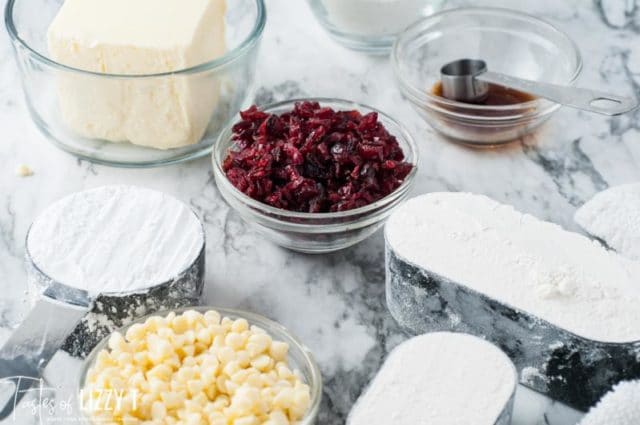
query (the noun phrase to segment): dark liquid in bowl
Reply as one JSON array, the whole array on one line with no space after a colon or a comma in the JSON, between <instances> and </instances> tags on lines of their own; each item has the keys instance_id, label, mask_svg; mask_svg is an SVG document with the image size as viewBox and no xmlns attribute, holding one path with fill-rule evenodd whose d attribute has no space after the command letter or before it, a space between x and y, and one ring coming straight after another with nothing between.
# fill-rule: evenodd
<instances>
[{"instance_id":1,"label":"dark liquid in bowl","mask_svg":"<svg viewBox=\"0 0 640 425\"><path fill-rule=\"evenodd\" d=\"M539 104L537 97L527 93L493 84L489 84L488 96L484 101L476 103L467 103L456 101L444 103L435 102L433 110L429 111L433 119L439 121L439 127L447 127L448 137L457 138L475 146L492 147L514 140L531 131L530 124L535 121ZM442 92L442 84L438 80L431 89L430 93L438 97L445 99ZM475 137L476 142L469 142L470 137Z\"/></svg>"},{"instance_id":2,"label":"dark liquid in bowl","mask_svg":"<svg viewBox=\"0 0 640 425\"><path fill-rule=\"evenodd\" d=\"M481 102L473 103L475 104L491 106L496 106L513 105L528 102L537 99L536 97L530 94L495 84L489 83L488 97ZM439 81L433 85L432 92L435 96L443 97L442 83Z\"/></svg>"}]
</instances>

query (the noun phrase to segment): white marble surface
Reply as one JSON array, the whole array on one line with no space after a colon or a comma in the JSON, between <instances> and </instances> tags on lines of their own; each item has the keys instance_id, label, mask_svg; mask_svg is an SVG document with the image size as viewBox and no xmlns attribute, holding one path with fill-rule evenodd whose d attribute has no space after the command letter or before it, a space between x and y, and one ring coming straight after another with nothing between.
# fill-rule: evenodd
<instances>
[{"instance_id":1,"label":"white marble surface","mask_svg":"<svg viewBox=\"0 0 640 425\"><path fill-rule=\"evenodd\" d=\"M30 222L47 204L71 192L108 183L132 183L166 191L191 204L205 221L208 242L206 302L213 305L236 306L265 314L285 324L313 349L320 363L326 384L319 424L339 424L388 351L404 338L384 306L384 274L382 238L380 234L351 249L330 255L308 257L283 250L258 237L225 204L214 185L208 159L160 169L134 170L108 168L80 161L54 148L34 127L27 115L5 31L0 34L0 130L0 290L0 323L5 331L18 322L25 309L24 238ZM636 181L640 175L640 111L615 119L563 109L541 131L508 149L484 151L467 149L444 141L422 122L398 91L387 59L370 57L346 50L329 39L314 20L304 1L267 0L269 16L260 57L256 96L259 102L309 95L343 97L377 106L402 120L417 139L423 157L415 193L439 190L480 192L575 230L572 216L575 209L596 192L611 185ZM531 12L562 26L577 41L584 55L585 66L581 83L621 93L633 90L640 95L640 15L637 4L626 0L510 1L476 1L472 3L507 6ZM580 414L520 387L516 401L514 425L573 425ZM79 363L60 354L51 363L46 374L50 383L59 387L59 399L69 398ZM19 164L28 164L36 174L23 179L14 172Z\"/></svg>"}]
</instances>

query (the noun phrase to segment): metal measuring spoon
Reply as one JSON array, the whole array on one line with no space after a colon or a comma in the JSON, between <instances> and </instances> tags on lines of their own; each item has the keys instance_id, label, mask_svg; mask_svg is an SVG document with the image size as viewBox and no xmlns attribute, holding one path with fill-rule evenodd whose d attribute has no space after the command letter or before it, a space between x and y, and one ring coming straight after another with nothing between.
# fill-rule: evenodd
<instances>
[{"instance_id":1,"label":"metal measuring spoon","mask_svg":"<svg viewBox=\"0 0 640 425\"><path fill-rule=\"evenodd\" d=\"M522 79L499 73L488 71L486 62L482 60L460 59L444 65L441 69L442 92L444 97L453 100L464 102L479 103L487 97L490 83L519 90L564 105L591 112L614 116L634 110L639 106L636 98L615 95L595 90L571 87L536 81Z\"/></svg>"}]
</instances>

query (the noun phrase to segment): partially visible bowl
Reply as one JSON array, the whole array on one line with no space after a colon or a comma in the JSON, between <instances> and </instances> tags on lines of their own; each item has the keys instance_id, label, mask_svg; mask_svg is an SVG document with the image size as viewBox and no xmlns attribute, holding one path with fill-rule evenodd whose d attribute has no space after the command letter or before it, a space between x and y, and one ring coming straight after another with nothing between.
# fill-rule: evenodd
<instances>
[{"instance_id":1,"label":"partially visible bowl","mask_svg":"<svg viewBox=\"0 0 640 425\"><path fill-rule=\"evenodd\" d=\"M282 325L258 314L234 309L200 306L196 306L155 313L141 318L115 331L124 335L129 328L135 324L144 322L151 316L165 316L171 311L179 314L189 310L193 310L203 313L210 310L215 310L223 317L234 319L244 318L250 326L254 325L263 329L276 341L286 342L289 346L288 357L290 369L299 371L304 381L310 387L310 405L307 413L303 419L297 423L301 425L311 425L315 423L319 410L322 394L322 378L320 370L311 351ZM82 367L77 389L78 403L82 407L82 390L85 386L88 372L95 362L98 355L102 350L107 349L110 336L108 336L97 345L85 360ZM92 423L86 412L82 411L86 423Z\"/></svg>"},{"instance_id":2,"label":"partially visible bowl","mask_svg":"<svg viewBox=\"0 0 640 425\"><path fill-rule=\"evenodd\" d=\"M417 172L418 152L412 137L400 123L377 109L349 101L337 99L314 98L309 100L318 102L323 106L339 110L358 110L364 114L374 111L378 113L378 119L397 140L404 153L406 161L414 166L401 185L393 192L384 198L366 206L341 212L323 213L312 213L294 212L276 208L253 199L236 188L226 177L222 164L232 143L232 123L221 134L213 152L213 167L216 184L225 200L250 225L265 237L275 243L286 248L305 253L323 253L335 251L354 245L368 237L381 227L388 216L407 196ZM261 108L265 112L278 114L292 110L298 99L271 104Z\"/></svg>"},{"instance_id":3,"label":"partially visible bowl","mask_svg":"<svg viewBox=\"0 0 640 425\"><path fill-rule=\"evenodd\" d=\"M165 73L146 75L120 75L91 72L66 66L53 60L49 55L47 44L47 29L62 4L63 0L8 0L5 11L5 23L13 45L28 109L33 120L42 133L62 149L84 159L109 165L128 167L149 167L184 161L203 156L210 152L215 139L226 122L242 108L250 97L255 71L257 54L266 19L264 0L236 0L228 2L225 18L227 53L213 60L190 68ZM176 87L186 87L195 111L200 111L197 120L198 136L203 129L204 134L197 143L165 150L92 138L69 123L75 120L94 133L95 124L90 121L99 116L117 116L123 112L118 109L118 93L129 93L136 108L128 113L135 115L140 108L149 113L149 117L135 117L141 121L148 120L162 122L163 105L154 105L154 95ZM71 93L73 97L62 104L60 92Z\"/></svg>"},{"instance_id":4,"label":"partially visible bowl","mask_svg":"<svg viewBox=\"0 0 640 425\"><path fill-rule=\"evenodd\" d=\"M440 79L440 68L445 64L460 58L482 59L487 62L489 69L522 78L571 86L577 80L582 68L582 60L577 46L569 36L554 26L535 17L512 10L492 8L461 8L442 12L417 22L407 29L396 41L392 55L392 63L401 91L425 120L439 132L457 141L478 146L489 146L508 142L528 134L549 118L561 105L542 99L512 105L500 106L475 105L453 101L433 94L431 90Z\"/></svg>"},{"instance_id":5,"label":"partially visible bowl","mask_svg":"<svg viewBox=\"0 0 640 425\"><path fill-rule=\"evenodd\" d=\"M391 48L396 37L408 26L415 21L440 9L443 0L394 0L390 1L368 0L307 0L317 20L332 38L349 48L372 53L387 53Z\"/></svg>"}]
</instances>

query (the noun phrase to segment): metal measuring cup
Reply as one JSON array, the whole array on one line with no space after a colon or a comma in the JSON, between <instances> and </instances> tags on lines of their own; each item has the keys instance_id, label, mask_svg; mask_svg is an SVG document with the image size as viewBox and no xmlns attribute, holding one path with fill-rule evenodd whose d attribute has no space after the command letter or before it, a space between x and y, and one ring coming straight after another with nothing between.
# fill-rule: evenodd
<instances>
[{"instance_id":1,"label":"metal measuring cup","mask_svg":"<svg viewBox=\"0 0 640 425\"><path fill-rule=\"evenodd\" d=\"M135 319L158 311L199 304L204 285L205 261L205 241L202 223L198 218L202 232L202 245L197 256L189 266L168 281L129 292L91 294L84 290L58 282L40 269L29 253L27 243L26 258L29 291L35 300L30 312L0 349L0 382L12 383L13 387L8 396L0 399L0 422L8 417L28 391L41 377L46 365L61 347L73 355L83 357L90 352L97 343L113 331ZM100 317L100 326L95 325L96 317Z\"/></svg>"},{"instance_id":2,"label":"metal measuring cup","mask_svg":"<svg viewBox=\"0 0 640 425\"><path fill-rule=\"evenodd\" d=\"M632 111L638 107L638 100L633 97L620 96L595 90L565 86L542 82L523 79L500 73L489 71L486 62L482 60L466 59L460 59L444 65L441 69L441 79L443 96L449 99L463 102L478 103L487 97L490 83L522 91L567 106L587 111L613 116Z\"/></svg>"}]
</instances>

